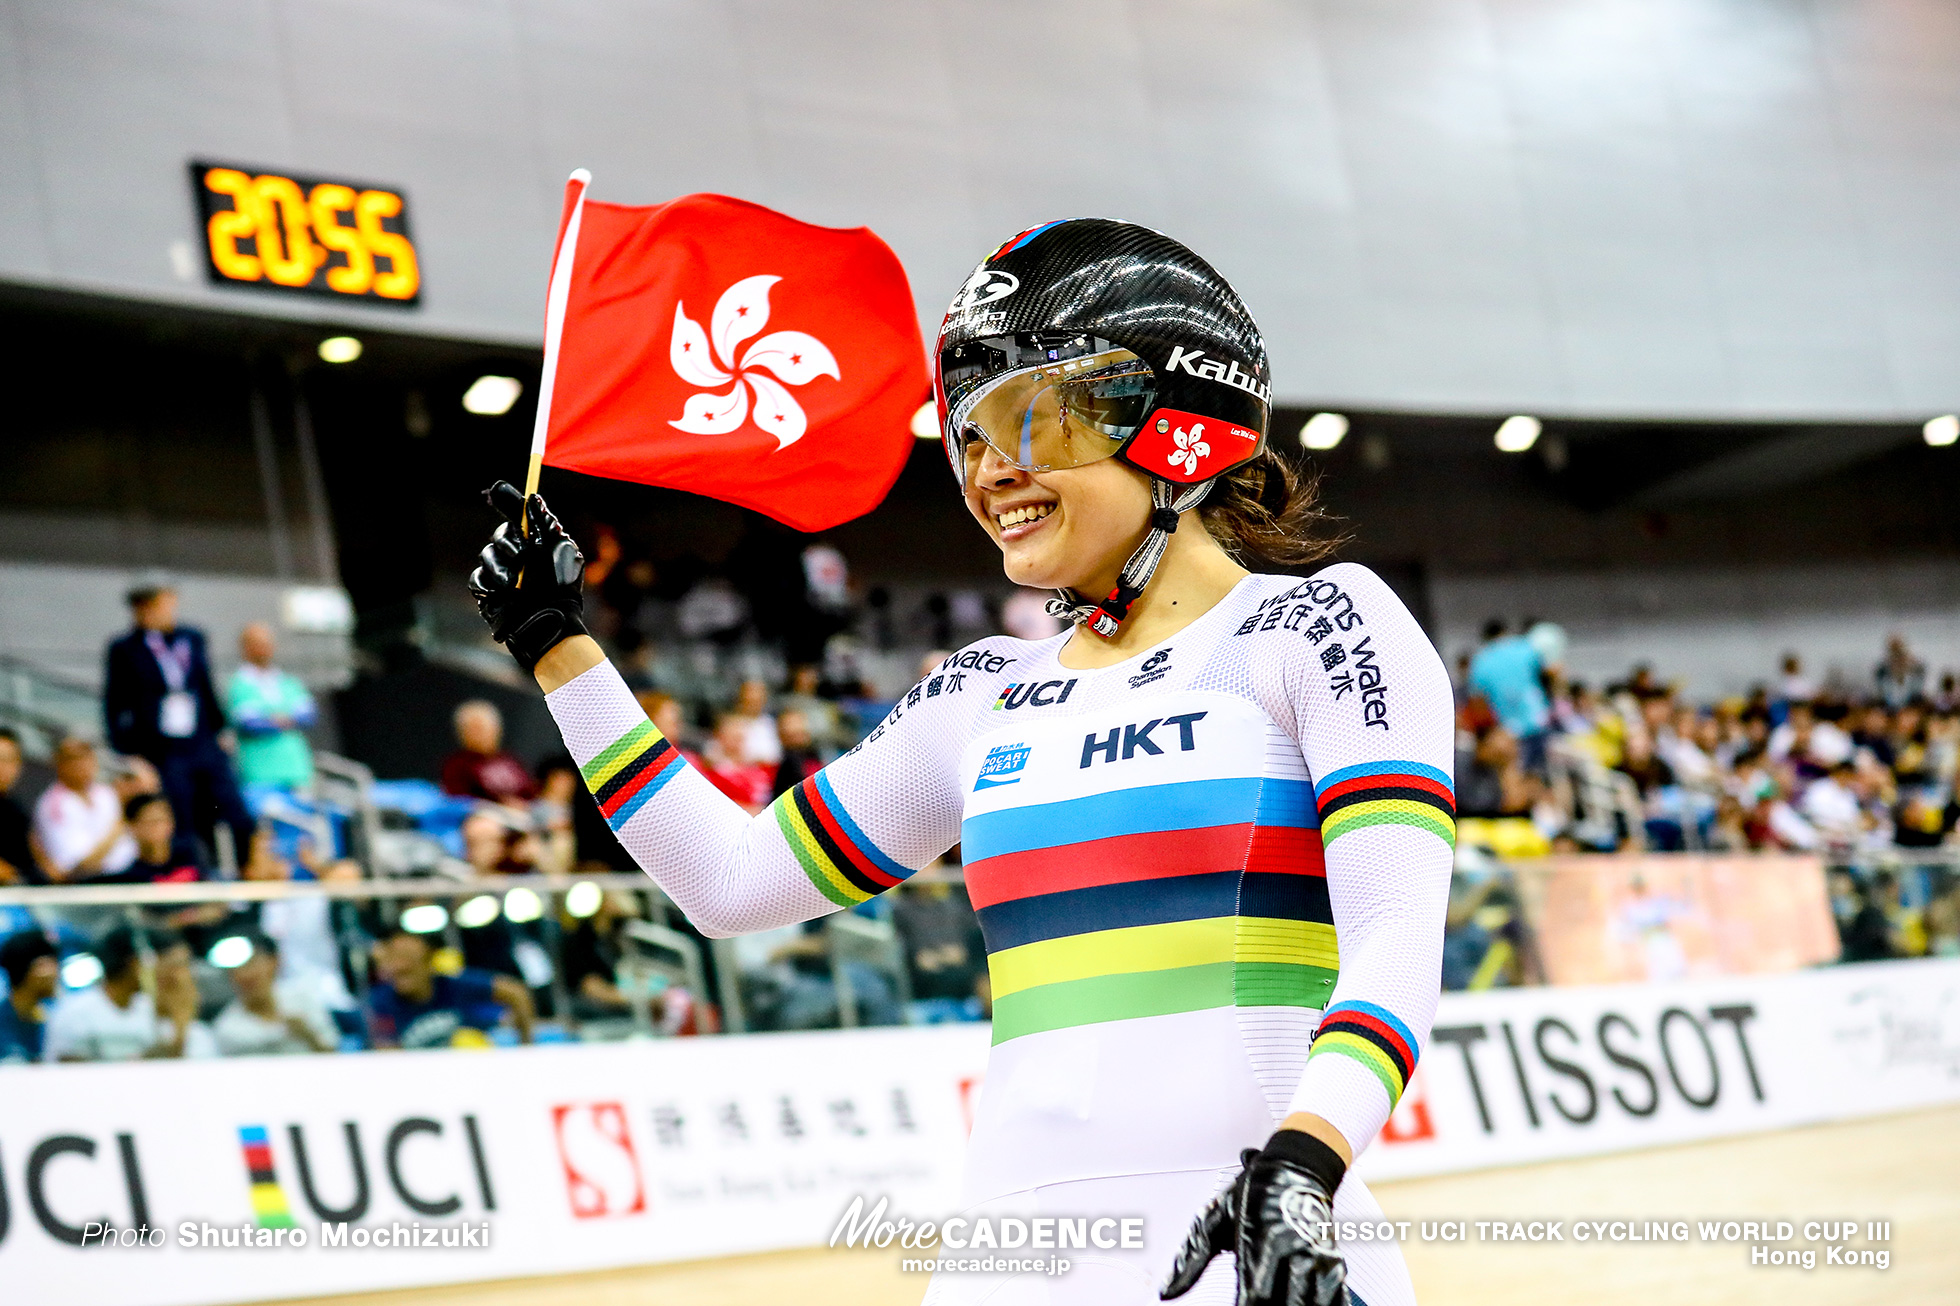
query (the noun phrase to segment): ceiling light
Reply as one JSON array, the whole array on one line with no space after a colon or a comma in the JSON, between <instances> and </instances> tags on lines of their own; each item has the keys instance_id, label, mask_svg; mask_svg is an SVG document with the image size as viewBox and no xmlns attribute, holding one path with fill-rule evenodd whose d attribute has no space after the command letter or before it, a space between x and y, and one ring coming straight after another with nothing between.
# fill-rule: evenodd
<instances>
[{"instance_id":1,"label":"ceiling light","mask_svg":"<svg viewBox=\"0 0 1960 1306\"><path fill-rule=\"evenodd\" d=\"M69 957L61 964L60 973L63 984L70 989L81 989L89 987L103 978L104 969L98 958L88 953L77 953Z\"/></svg>"},{"instance_id":2,"label":"ceiling light","mask_svg":"<svg viewBox=\"0 0 1960 1306\"><path fill-rule=\"evenodd\" d=\"M514 923L525 923L539 919L543 913L543 904L537 893L526 887L519 886L508 891L504 896L503 913L508 920Z\"/></svg>"},{"instance_id":3,"label":"ceiling light","mask_svg":"<svg viewBox=\"0 0 1960 1306\"><path fill-rule=\"evenodd\" d=\"M350 363L358 359L364 350L360 340L350 336L335 336L323 339L318 346L318 356L325 362L332 364L341 364Z\"/></svg>"},{"instance_id":4,"label":"ceiling light","mask_svg":"<svg viewBox=\"0 0 1960 1306\"><path fill-rule=\"evenodd\" d=\"M522 383L515 378L493 375L484 375L476 379L463 396L462 404L466 411L476 415L500 416L508 412L522 393Z\"/></svg>"},{"instance_id":5,"label":"ceiling light","mask_svg":"<svg viewBox=\"0 0 1960 1306\"><path fill-rule=\"evenodd\" d=\"M232 969L242 965L252 957L253 945L248 938L237 935L229 935L216 941L207 952L207 960L214 967L221 969Z\"/></svg>"},{"instance_id":6,"label":"ceiling light","mask_svg":"<svg viewBox=\"0 0 1960 1306\"><path fill-rule=\"evenodd\" d=\"M419 934L429 934L442 931L448 921L448 913L440 904L425 903L406 908L400 915L400 925L406 931Z\"/></svg>"},{"instance_id":7,"label":"ceiling light","mask_svg":"<svg viewBox=\"0 0 1960 1306\"><path fill-rule=\"evenodd\" d=\"M1922 428L1923 436L1927 445L1935 447L1945 447L1955 444L1956 440L1960 440L1960 415L1948 414L1935 417L1927 421Z\"/></svg>"},{"instance_id":8,"label":"ceiling light","mask_svg":"<svg viewBox=\"0 0 1960 1306\"><path fill-rule=\"evenodd\" d=\"M581 881L568 888L565 898L565 910L571 917L584 919L595 915L603 902L603 892L598 884L590 881Z\"/></svg>"},{"instance_id":9,"label":"ceiling light","mask_svg":"<svg viewBox=\"0 0 1960 1306\"><path fill-rule=\"evenodd\" d=\"M502 904L496 896L489 894L480 894L465 901L455 910L455 920L459 927L469 929L481 928L496 920L501 912Z\"/></svg>"},{"instance_id":10,"label":"ceiling light","mask_svg":"<svg viewBox=\"0 0 1960 1306\"><path fill-rule=\"evenodd\" d=\"M913 435L922 440L935 440L941 438L937 414L936 401L929 400L917 409L910 420L910 429Z\"/></svg>"},{"instance_id":11,"label":"ceiling light","mask_svg":"<svg viewBox=\"0 0 1960 1306\"><path fill-rule=\"evenodd\" d=\"M1321 412L1313 415L1302 427L1299 438L1302 445L1309 450L1324 451L1331 450L1338 446L1349 430L1349 420L1343 415L1331 412Z\"/></svg>"},{"instance_id":12,"label":"ceiling light","mask_svg":"<svg viewBox=\"0 0 1960 1306\"><path fill-rule=\"evenodd\" d=\"M1514 415L1506 419L1496 431L1494 441L1496 448L1504 453L1521 453L1533 448L1542 430L1542 425L1537 418L1525 415Z\"/></svg>"}]
</instances>

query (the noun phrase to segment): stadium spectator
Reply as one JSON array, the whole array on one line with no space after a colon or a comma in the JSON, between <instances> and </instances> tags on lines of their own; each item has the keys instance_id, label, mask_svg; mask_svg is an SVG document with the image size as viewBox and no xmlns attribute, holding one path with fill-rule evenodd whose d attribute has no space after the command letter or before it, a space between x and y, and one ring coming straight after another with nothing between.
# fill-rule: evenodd
<instances>
[{"instance_id":1,"label":"stadium spectator","mask_svg":"<svg viewBox=\"0 0 1960 1306\"><path fill-rule=\"evenodd\" d=\"M217 739L227 723L213 687L203 632L177 623L178 595L171 586L145 583L128 593L135 628L109 645L106 655L103 703L110 747L121 753L142 757L154 766L175 811L179 829L196 832L213 849L215 822L230 827L236 857L244 857L254 823L240 794L231 764Z\"/></svg>"},{"instance_id":2,"label":"stadium spectator","mask_svg":"<svg viewBox=\"0 0 1960 1306\"><path fill-rule=\"evenodd\" d=\"M493 804L483 804L464 820L461 829L465 858L479 875L527 874L537 871L541 849L533 829L529 813Z\"/></svg>"},{"instance_id":3,"label":"stadium spectator","mask_svg":"<svg viewBox=\"0 0 1960 1306\"><path fill-rule=\"evenodd\" d=\"M55 779L36 802L32 832L50 880L63 881L122 871L137 859L137 845L125 822L122 804L115 790L98 778L97 750L88 741L70 735L58 744L53 758Z\"/></svg>"},{"instance_id":4,"label":"stadium spectator","mask_svg":"<svg viewBox=\"0 0 1960 1306\"><path fill-rule=\"evenodd\" d=\"M501 803L529 802L536 794L536 785L525 764L502 748L503 718L493 703L481 699L464 702L455 711L453 721L459 748L442 764L441 784L446 793Z\"/></svg>"},{"instance_id":5,"label":"stadium spectator","mask_svg":"<svg viewBox=\"0 0 1960 1306\"><path fill-rule=\"evenodd\" d=\"M0 971L4 971L9 985L6 1003L0 1005L0 1064L41 1061L44 1052L45 1008L57 991L59 968L57 949L45 933L36 928L15 933L0 944Z\"/></svg>"},{"instance_id":6,"label":"stadium spectator","mask_svg":"<svg viewBox=\"0 0 1960 1306\"><path fill-rule=\"evenodd\" d=\"M237 761L239 775L244 784L292 792L309 789L313 778L312 750L304 731L316 722L316 708L312 695L296 677L274 666L276 644L271 627L262 621L248 624L239 635L242 661L227 685L227 707L238 738Z\"/></svg>"},{"instance_id":7,"label":"stadium spectator","mask_svg":"<svg viewBox=\"0 0 1960 1306\"><path fill-rule=\"evenodd\" d=\"M565 984L570 992L574 1016L587 1020L623 1015L630 1010L631 1001L617 984L617 970L622 953L619 937L624 922L636 914L630 899L614 890L602 894L598 910L583 919L564 916L562 963ZM656 1018L660 1003L657 995L654 1000Z\"/></svg>"},{"instance_id":8,"label":"stadium spectator","mask_svg":"<svg viewBox=\"0 0 1960 1306\"><path fill-rule=\"evenodd\" d=\"M779 700L779 713L799 712L807 723L812 742L819 751L834 755L848 745L836 703L820 695L821 669L818 665L805 663L791 667L788 688Z\"/></svg>"},{"instance_id":9,"label":"stadium spectator","mask_svg":"<svg viewBox=\"0 0 1960 1306\"><path fill-rule=\"evenodd\" d=\"M751 719L734 712L726 712L717 717L716 728L703 753L703 773L714 786L753 815L765 809L772 799L772 769L751 759L747 752L751 723Z\"/></svg>"},{"instance_id":10,"label":"stadium spectator","mask_svg":"<svg viewBox=\"0 0 1960 1306\"><path fill-rule=\"evenodd\" d=\"M352 1009L356 1004L347 990L339 938L344 920L358 913L353 903L311 894L274 898L257 905L257 928L274 942L280 955L280 972L290 982L309 985L324 1005L333 1010ZM244 879L256 881L287 881L294 878L295 867L282 853L272 828L264 827L255 836L251 855L242 871ZM345 882L362 878L359 864L350 859L322 861L308 838L298 844L299 863L320 882Z\"/></svg>"},{"instance_id":11,"label":"stadium spectator","mask_svg":"<svg viewBox=\"0 0 1960 1306\"><path fill-rule=\"evenodd\" d=\"M248 935L252 955L229 972L236 995L213 1020L211 1030L220 1053L227 1056L298 1054L331 1051L338 1045L338 1034L326 1007L313 986L281 978L277 943L263 934Z\"/></svg>"},{"instance_id":12,"label":"stadium spectator","mask_svg":"<svg viewBox=\"0 0 1960 1306\"><path fill-rule=\"evenodd\" d=\"M128 1061L142 1059L216 1056L217 1047L209 1027L196 1019L199 997L192 973L189 947L178 935L153 931L148 938L154 953L155 998L141 986L142 961L135 931L119 926L98 942L93 952L104 970L100 982L57 1002L47 1022L44 1059L50 1061Z\"/></svg>"},{"instance_id":13,"label":"stadium spectator","mask_svg":"<svg viewBox=\"0 0 1960 1306\"><path fill-rule=\"evenodd\" d=\"M1855 748L1850 736L1831 721L1818 719L1815 707L1808 701L1794 701L1789 704L1784 722L1771 732L1767 744L1768 755L1774 761L1790 760L1807 778L1814 778L1841 762L1849 760Z\"/></svg>"},{"instance_id":14,"label":"stadium spectator","mask_svg":"<svg viewBox=\"0 0 1960 1306\"><path fill-rule=\"evenodd\" d=\"M1848 919L1840 915L1841 960L1850 963L1890 959L1902 955L1896 936L1893 915L1898 905L1898 886L1896 877L1891 871L1881 870L1875 874L1869 884L1853 889L1853 910Z\"/></svg>"},{"instance_id":15,"label":"stadium spectator","mask_svg":"<svg viewBox=\"0 0 1960 1306\"><path fill-rule=\"evenodd\" d=\"M1781 677L1778 683L1778 706L1786 711L1789 704L1813 702L1819 695L1819 687L1815 679L1804 674L1800 657L1794 651L1784 654L1781 665Z\"/></svg>"},{"instance_id":16,"label":"stadium spectator","mask_svg":"<svg viewBox=\"0 0 1960 1306\"><path fill-rule=\"evenodd\" d=\"M748 719L743 751L746 757L755 764L772 767L781 762L782 748L776 719L769 711L769 692L766 683L759 679L752 678L742 681L732 711Z\"/></svg>"},{"instance_id":17,"label":"stadium spectator","mask_svg":"<svg viewBox=\"0 0 1960 1306\"><path fill-rule=\"evenodd\" d=\"M771 788L772 796L779 796L816 773L824 764L806 717L801 711L786 710L776 719L782 748L781 759L775 769Z\"/></svg>"},{"instance_id":18,"label":"stadium spectator","mask_svg":"<svg viewBox=\"0 0 1960 1306\"><path fill-rule=\"evenodd\" d=\"M23 758L18 735L10 729L0 726L0 885L32 884L45 882L46 876L31 852L29 816L12 793L22 774Z\"/></svg>"},{"instance_id":19,"label":"stadium spectator","mask_svg":"<svg viewBox=\"0 0 1960 1306\"><path fill-rule=\"evenodd\" d=\"M1902 635L1894 634L1888 638L1886 654L1874 670L1874 680L1879 697L1886 708L1896 711L1923 695L1926 679L1926 669L1924 663L1912 655Z\"/></svg>"},{"instance_id":20,"label":"stadium spectator","mask_svg":"<svg viewBox=\"0 0 1960 1306\"><path fill-rule=\"evenodd\" d=\"M196 850L189 841L178 838L173 808L166 796L158 792L134 795L123 804L124 820L138 850L135 858L124 870L95 878L128 883L190 883L205 878Z\"/></svg>"},{"instance_id":21,"label":"stadium spectator","mask_svg":"<svg viewBox=\"0 0 1960 1306\"><path fill-rule=\"evenodd\" d=\"M573 808L582 784L576 768L567 754L557 754L539 767L539 792L531 807L532 826L537 846L535 869L554 874L570 873L577 860Z\"/></svg>"},{"instance_id":22,"label":"stadium spectator","mask_svg":"<svg viewBox=\"0 0 1960 1306\"><path fill-rule=\"evenodd\" d=\"M1550 721L1550 704L1543 685L1544 664L1539 651L1527 634L1509 634L1502 620L1493 619L1484 626L1484 645L1471 659L1468 681L1470 690L1486 699L1504 729L1517 741L1525 768L1540 772L1544 763L1544 737Z\"/></svg>"},{"instance_id":23,"label":"stadium spectator","mask_svg":"<svg viewBox=\"0 0 1960 1306\"><path fill-rule=\"evenodd\" d=\"M1533 783L1523 768L1518 740L1500 724L1484 722L1480 729L1459 733L1456 770L1458 815L1469 817L1500 817L1529 815L1536 794Z\"/></svg>"},{"instance_id":24,"label":"stadium spectator","mask_svg":"<svg viewBox=\"0 0 1960 1306\"><path fill-rule=\"evenodd\" d=\"M974 984L985 967L985 950L977 918L963 886L913 879L901 888L892 904L893 923L904 943L909 983L914 1001L955 1005L961 1018L978 1012Z\"/></svg>"},{"instance_id":25,"label":"stadium spectator","mask_svg":"<svg viewBox=\"0 0 1960 1306\"><path fill-rule=\"evenodd\" d=\"M516 978L467 969L456 975L439 974L433 967L433 945L428 937L397 926L384 934L374 947L376 980L367 994L367 1015L371 1043L380 1048L416 1048L487 1045L487 1034L508 1016L520 1042L531 1042L534 1006L528 989Z\"/></svg>"}]
</instances>

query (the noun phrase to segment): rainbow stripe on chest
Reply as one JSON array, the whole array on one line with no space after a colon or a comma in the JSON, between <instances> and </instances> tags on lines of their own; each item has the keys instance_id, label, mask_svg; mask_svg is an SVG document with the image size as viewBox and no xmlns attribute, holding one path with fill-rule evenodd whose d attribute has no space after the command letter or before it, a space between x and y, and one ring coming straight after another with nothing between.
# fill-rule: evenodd
<instances>
[{"instance_id":1,"label":"rainbow stripe on chest","mask_svg":"<svg viewBox=\"0 0 1960 1306\"><path fill-rule=\"evenodd\" d=\"M1339 967L1312 788L1305 780L1228 777L1183 780L1004 808L967 817L962 828L967 887L985 934L993 986L995 1042L1081 1024L1235 1006L1324 1006Z\"/></svg>"}]
</instances>

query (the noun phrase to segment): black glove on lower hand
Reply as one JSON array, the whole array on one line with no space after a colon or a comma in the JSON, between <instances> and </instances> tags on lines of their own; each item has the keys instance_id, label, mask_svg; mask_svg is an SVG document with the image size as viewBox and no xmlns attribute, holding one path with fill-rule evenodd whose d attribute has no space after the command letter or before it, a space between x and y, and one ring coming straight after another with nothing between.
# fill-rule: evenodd
<instances>
[{"instance_id":1,"label":"black glove on lower hand","mask_svg":"<svg viewBox=\"0 0 1960 1306\"><path fill-rule=\"evenodd\" d=\"M1245 1150L1239 1177L1212 1201L1198 1217L1177 1256L1161 1297L1168 1301L1190 1291L1214 1256L1227 1251L1236 1254L1239 1306L1347 1306L1350 1300L1345 1284L1345 1264L1331 1233L1331 1201L1347 1166L1335 1151L1321 1140L1298 1130L1279 1130L1262 1151Z\"/></svg>"},{"instance_id":2,"label":"black glove on lower hand","mask_svg":"<svg viewBox=\"0 0 1960 1306\"><path fill-rule=\"evenodd\" d=\"M572 635L587 634L582 615L583 556L539 495L525 496L507 481L498 481L484 495L494 510L506 520L496 528L467 583L494 638L504 645L528 675L550 649Z\"/></svg>"}]
</instances>

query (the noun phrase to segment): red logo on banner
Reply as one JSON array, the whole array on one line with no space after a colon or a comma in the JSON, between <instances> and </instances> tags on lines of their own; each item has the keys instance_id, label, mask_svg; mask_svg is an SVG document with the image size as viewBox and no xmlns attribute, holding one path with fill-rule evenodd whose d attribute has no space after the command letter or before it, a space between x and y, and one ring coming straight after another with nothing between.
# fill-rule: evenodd
<instances>
[{"instance_id":1,"label":"red logo on banner","mask_svg":"<svg viewBox=\"0 0 1960 1306\"><path fill-rule=\"evenodd\" d=\"M1219 469L1244 460L1249 446L1257 443L1257 433L1225 421L1166 409L1158 409L1125 453L1132 463L1178 484L1192 484L1207 479Z\"/></svg>"},{"instance_id":2,"label":"red logo on banner","mask_svg":"<svg viewBox=\"0 0 1960 1306\"><path fill-rule=\"evenodd\" d=\"M645 1190L625 1111L617 1101L553 1106L552 1111L554 1130L573 1217L587 1219L642 1214L646 1208Z\"/></svg>"},{"instance_id":3,"label":"red logo on banner","mask_svg":"<svg viewBox=\"0 0 1960 1306\"><path fill-rule=\"evenodd\" d=\"M1380 1138L1384 1143L1404 1143L1435 1140L1435 1131L1426 1100L1426 1091L1422 1074L1419 1068L1412 1076L1395 1109L1381 1131Z\"/></svg>"}]
</instances>

